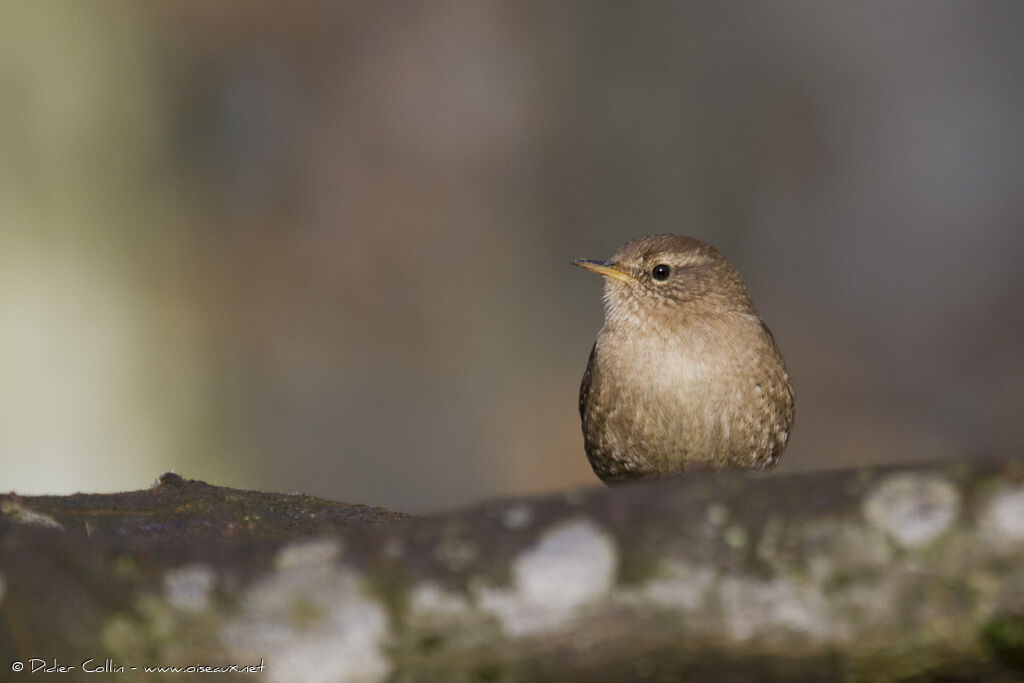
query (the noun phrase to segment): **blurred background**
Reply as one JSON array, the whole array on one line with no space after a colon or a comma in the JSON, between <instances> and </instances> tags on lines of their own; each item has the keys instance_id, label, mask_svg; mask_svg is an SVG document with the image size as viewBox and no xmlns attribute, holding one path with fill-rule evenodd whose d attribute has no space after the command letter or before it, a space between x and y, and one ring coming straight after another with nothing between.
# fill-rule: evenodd
<instances>
[{"instance_id":1,"label":"blurred background","mask_svg":"<svg viewBox=\"0 0 1024 683\"><path fill-rule=\"evenodd\" d=\"M271 2L187 0L150 2L5 2L0 9L0 489L28 494L144 488L166 469L224 486L292 491L416 512L445 509L489 497L599 485L584 457L576 405L579 380L602 316L600 279L568 265L570 257L604 257L639 233L680 232L712 242L736 264L785 354L797 391L797 422L781 471L1020 451L1024 439L1024 6L1017 2L477 2Z\"/></svg>"}]
</instances>

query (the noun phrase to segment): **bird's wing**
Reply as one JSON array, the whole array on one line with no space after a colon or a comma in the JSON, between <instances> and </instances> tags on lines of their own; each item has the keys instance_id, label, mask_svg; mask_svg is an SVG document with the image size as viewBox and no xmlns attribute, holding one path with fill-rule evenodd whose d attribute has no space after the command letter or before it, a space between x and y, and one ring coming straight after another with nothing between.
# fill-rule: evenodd
<instances>
[{"instance_id":1,"label":"bird's wing","mask_svg":"<svg viewBox=\"0 0 1024 683\"><path fill-rule=\"evenodd\" d=\"M586 369L582 379L579 394L579 410L581 419L584 419L586 405L588 404L591 387L592 375L592 368L594 363L596 351L596 340L590 352Z\"/></svg>"}]
</instances>

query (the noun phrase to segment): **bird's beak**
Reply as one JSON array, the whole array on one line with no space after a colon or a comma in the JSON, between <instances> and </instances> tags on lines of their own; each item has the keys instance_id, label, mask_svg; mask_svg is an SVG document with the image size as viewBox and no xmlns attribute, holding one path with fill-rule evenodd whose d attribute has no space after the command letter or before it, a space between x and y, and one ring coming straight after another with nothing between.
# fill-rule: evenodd
<instances>
[{"instance_id":1,"label":"bird's beak","mask_svg":"<svg viewBox=\"0 0 1024 683\"><path fill-rule=\"evenodd\" d=\"M577 258L572 260L572 264L599 274L603 276L609 277L624 281L630 280L631 276L626 272L620 269L614 262L608 261L589 260Z\"/></svg>"}]
</instances>

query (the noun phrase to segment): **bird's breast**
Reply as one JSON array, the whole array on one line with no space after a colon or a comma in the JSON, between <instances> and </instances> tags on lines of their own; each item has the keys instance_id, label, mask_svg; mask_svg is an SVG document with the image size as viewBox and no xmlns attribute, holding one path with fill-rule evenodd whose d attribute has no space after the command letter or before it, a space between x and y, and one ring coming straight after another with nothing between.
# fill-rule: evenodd
<instances>
[{"instance_id":1,"label":"bird's breast","mask_svg":"<svg viewBox=\"0 0 1024 683\"><path fill-rule=\"evenodd\" d=\"M655 329L623 331L612 328L604 328L598 338L598 356L605 371L612 376L617 383L633 385L641 392L646 393L701 384L710 381L724 365L730 365L734 352L715 330L705 325L692 325L680 330L665 330Z\"/></svg>"},{"instance_id":2,"label":"bird's breast","mask_svg":"<svg viewBox=\"0 0 1024 683\"><path fill-rule=\"evenodd\" d=\"M745 414L757 406L752 400L761 385L769 383L774 355L770 341L757 318L744 316L726 319L693 320L676 329L637 329L630 332L608 326L599 334L596 352L597 369L594 387L604 405L609 406L607 429L637 435L651 452L660 442L666 451L694 448L705 451L716 451L736 438L739 425L750 420Z\"/></svg>"}]
</instances>

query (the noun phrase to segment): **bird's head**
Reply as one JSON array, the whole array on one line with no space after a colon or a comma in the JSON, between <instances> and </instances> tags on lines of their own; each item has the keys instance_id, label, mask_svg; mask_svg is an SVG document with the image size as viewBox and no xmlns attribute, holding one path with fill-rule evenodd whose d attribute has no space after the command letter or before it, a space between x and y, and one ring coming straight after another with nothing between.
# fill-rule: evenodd
<instances>
[{"instance_id":1,"label":"bird's head","mask_svg":"<svg viewBox=\"0 0 1024 683\"><path fill-rule=\"evenodd\" d=\"M671 324L692 315L723 313L754 313L753 307L744 284L735 268L714 247L691 237L668 234L638 237L627 242L607 261L574 259L573 264L604 276L605 280L604 296L607 322Z\"/></svg>"}]
</instances>

